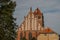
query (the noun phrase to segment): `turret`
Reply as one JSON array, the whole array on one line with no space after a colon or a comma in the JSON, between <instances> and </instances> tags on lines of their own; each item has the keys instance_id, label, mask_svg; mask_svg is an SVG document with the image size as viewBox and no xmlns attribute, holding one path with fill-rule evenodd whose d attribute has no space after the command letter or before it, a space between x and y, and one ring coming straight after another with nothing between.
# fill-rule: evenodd
<instances>
[{"instance_id":1,"label":"turret","mask_svg":"<svg viewBox=\"0 0 60 40\"><path fill-rule=\"evenodd\" d=\"M44 18L43 14L39 9L38 7L34 12L34 16L38 19L38 24L40 24L43 28L44 26Z\"/></svg>"}]
</instances>

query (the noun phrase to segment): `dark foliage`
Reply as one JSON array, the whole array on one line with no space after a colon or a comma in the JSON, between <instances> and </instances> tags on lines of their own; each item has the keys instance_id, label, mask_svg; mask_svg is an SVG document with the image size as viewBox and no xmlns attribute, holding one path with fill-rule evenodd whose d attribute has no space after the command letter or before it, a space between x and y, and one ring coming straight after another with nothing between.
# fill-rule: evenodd
<instances>
[{"instance_id":1,"label":"dark foliage","mask_svg":"<svg viewBox=\"0 0 60 40\"><path fill-rule=\"evenodd\" d=\"M15 40L16 34L16 23L15 22L16 18L13 17L13 13L15 10L16 4L17 3L10 0L0 0L0 40Z\"/></svg>"}]
</instances>

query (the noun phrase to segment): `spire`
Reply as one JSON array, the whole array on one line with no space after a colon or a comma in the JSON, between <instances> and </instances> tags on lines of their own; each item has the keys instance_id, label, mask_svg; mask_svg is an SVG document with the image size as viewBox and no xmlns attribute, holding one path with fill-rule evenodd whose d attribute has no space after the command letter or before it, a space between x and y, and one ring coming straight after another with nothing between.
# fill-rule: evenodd
<instances>
[{"instance_id":1,"label":"spire","mask_svg":"<svg viewBox=\"0 0 60 40\"><path fill-rule=\"evenodd\" d=\"M39 10L40 11L38 7L36 10Z\"/></svg>"},{"instance_id":2,"label":"spire","mask_svg":"<svg viewBox=\"0 0 60 40\"><path fill-rule=\"evenodd\" d=\"M44 28L44 17L42 12L42 25Z\"/></svg>"},{"instance_id":3,"label":"spire","mask_svg":"<svg viewBox=\"0 0 60 40\"><path fill-rule=\"evenodd\" d=\"M42 15L42 13L39 9L38 7L34 12L35 15Z\"/></svg>"},{"instance_id":4,"label":"spire","mask_svg":"<svg viewBox=\"0 0 60 40\"><path fill-rule=\"evenodd\" d=\"M30 11L32 11L32 7L30 7Z\"/></svg>"}]
</instances>

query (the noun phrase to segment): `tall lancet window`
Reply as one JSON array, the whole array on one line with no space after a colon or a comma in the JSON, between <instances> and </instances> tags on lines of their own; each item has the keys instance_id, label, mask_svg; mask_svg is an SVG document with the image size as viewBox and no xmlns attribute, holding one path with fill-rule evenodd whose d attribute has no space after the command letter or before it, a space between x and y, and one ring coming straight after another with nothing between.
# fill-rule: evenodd
<instances>
[{"instance_id":1,"label":"tall lancet window","mask_svg":"<svg viewBox=\"0 0 60 40\"><path fill-rule=\"evenodd\" d=\"M29 40L32 40L32 34L33 33L29 32Z\"/></svg>"},{"instance_id":2,"label":"tall lancet window","mask_svg":"<svg viewBox=\"0 0 60 40\"><path fill-rule=\"evenodd\" d=\"M20 36L20 40L22 40L22 35L23 35L21 31Z\"/></svg>"}]
</instances>

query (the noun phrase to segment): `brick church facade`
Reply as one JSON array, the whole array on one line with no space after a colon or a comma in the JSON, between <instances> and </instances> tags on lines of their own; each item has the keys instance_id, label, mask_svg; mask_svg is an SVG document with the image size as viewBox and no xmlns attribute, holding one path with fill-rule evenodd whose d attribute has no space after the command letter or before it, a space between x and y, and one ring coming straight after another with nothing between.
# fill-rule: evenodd
<instances>
[{"instance_id":1,"label":"brick church facade","mask_svg":"<svg viewBox=\"0 0 60 40\"><path fill-rule=\"evenodd\" d=\"M39 9L38 7L34 12L32 12L32 8L30 8L30 11L29 11L27 16L24 17L24 21L23 21L18 29L17 33L17 37L16 40L22 40L24 38L27 40L34 40L32 39L37 40L46 40L44 39L48 40L47 37L48 39L48 35L49 37L50 38L56 38L56 40L59 40L58 34L49 28L45 28L44 23L44 18L43 14ZM52 35L52 37L50 37L51 33ZM49 40L53 40L54 39L50 39ZM55 34L55 35L54 36L54 34ZM46 36L46 37L45 38L45 36Z\"/></svg>"}]
</instances>

